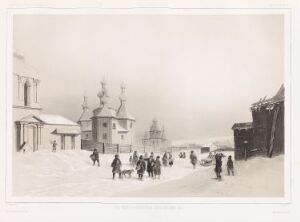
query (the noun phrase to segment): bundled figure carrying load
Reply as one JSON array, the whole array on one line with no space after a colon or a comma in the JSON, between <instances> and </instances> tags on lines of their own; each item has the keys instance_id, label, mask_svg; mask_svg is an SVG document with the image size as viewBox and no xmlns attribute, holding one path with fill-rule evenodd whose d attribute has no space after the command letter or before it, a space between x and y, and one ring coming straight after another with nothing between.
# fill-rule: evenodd
<instances>
[{"instance_id":1,"label":"bundled figure carrying load","mask_svg":"<svg viewBox=\"0 0 300 222\"><path fill-rule=\"evenodd\" d=\"M112 169L113 167L112 171L113 175L113 179L115 179L115 174L117 173L119 174L119 178L122 178L121 172L121 168L122 164L121 159L120 161L119 156L120 155L116 154L114 159L112 163L111 164Z\"/></svg>"},{"instance_id":2,"label":"bundled figure carrying load","mask_svg":"<svg viewBox=\"0 0 300 222\"><path fill-rule=\"evenodd\" d=\"M146 169L146 164L144 160L143 161L143 157L142 154L139 158L138 163L137 161L136 171L137 169L138 178L141 180L143 180L143 175Z\"/></svg>"},{"instance_id":3,"label":"bundled figure carrying load","mask_svg":"<svg viewBox=\"0 0 300 222\"><path fill-rule=\"evenodd\" d=\"M190 159L192 166L193 164L193 169L197 168L196 167L197 161L198 163L197 157L193 150L192 150L190 154Z\"/></svg>"},{"instance_id":4,"label":"bundled figure carrying load","mask_svg":"<svg viewBox=\"0 0 300 222\"><path fill-rule=\"evenodd\" d=\"M215 171L217 178L217 180L221 181L222 164L222 158L226 156L225 155L221 153L219 153L215 155L216 164L215 167Z\"/></svg>"},{"instance_id":5,"label":"bundled figure carrying load","mask_svg":"<svg viewBox=\"0 0 300 222\"><path fill-rule=\"evenodd\" d=\"M96 161L97 162L99 167L100 167L99 156L98 150L96 149L94 149L92 155L91 153L90 157L93 162L93 164L94 166Z\"/></svg>"},{"instance_id":6,"label":"bundled figure carrying load","mask_svg":"<svg viewBox=\"0 0 300 222\"><path fill-rule=\"evenodd\" d=\"M157 176L159 180L160 179L161 171L161 165L160 156L157 156L154 164L154 178L155 180Z\"/></svg>"}]
</instances>

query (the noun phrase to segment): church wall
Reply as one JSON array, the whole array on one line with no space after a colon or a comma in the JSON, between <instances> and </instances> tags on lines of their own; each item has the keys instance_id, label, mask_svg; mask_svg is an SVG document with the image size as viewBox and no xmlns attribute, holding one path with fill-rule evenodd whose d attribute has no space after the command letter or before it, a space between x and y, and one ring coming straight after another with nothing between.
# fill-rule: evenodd
<instances>
[{"instance_id":1,"label":"church wall","mask_svg":"<svg viewBox=\"0 0 300 222\"><path fill-rule=\"evenodd\" d=\"M97 134L97 142L101 142L109 144L113 143L112 142L112 131L111 133L112 127L112 122L111 118L96 118L96 122ZM104 125L106 122L106 128ZM104 134L106 134L106 137L104 137Z\"/></svg>"},{"instance_id":2,"label":"church wall","mask_svg":"<svg viewBox=\"0 0 300 222\"><path fill-rule=\"evenodd\" d=\"M134 122L131 120L121 120L113 119L112 121L112 125L115 123L117 127L118 124L122 126L127 125L128 127L126 128L124 128L128 130L128 132L118 132L117 129L113 129L112 127L112 143L115 144L126 145L130 145L134 143L133 139L134 131L134 123L132 124L132 128L130 128L130 122ZM122 123L123 123L123 125L119 124ZM122 138L123 135L123 140Z\"/></svg>"}]
</instances>

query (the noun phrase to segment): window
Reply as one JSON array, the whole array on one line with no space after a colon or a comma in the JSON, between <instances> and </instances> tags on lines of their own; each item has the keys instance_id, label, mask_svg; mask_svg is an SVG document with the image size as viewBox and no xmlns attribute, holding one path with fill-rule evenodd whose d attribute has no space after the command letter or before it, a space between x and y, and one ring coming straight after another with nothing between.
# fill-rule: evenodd
<instances>
[{"instance_id":1,"label":"window","mask_svg":"<svg viewBox=\"0 0 300 222\"><path fill-rule=\"evenodd\" d=\"M116 129L116 125L117 124L113 123L113 129Z\"/></svg>"},{"instance_id":2,"label":"window","mask_svg":"<svg viewBox=\"0 0 300 222\"><path fill-rule=\"evenodd\" d=\"M105 128L107 127L107 123L105 122L101 125Z\"/></svg>"},{"instance_id":3,"label":"window","mask_svg":"<svg viewBox=\"0 0 300 222\"><path fill-rule=\"evenodd\" d=\"M130 122L130 128L132 128L133 124L134 123Z\"/></svg>"},{"instance_id":4,"label":"window","mask_svg":"<svg viewBox=\"0 0 300 222\"><path fill-rule=\"evenodd\" d=\"M121 135L121 139L123 140L124 139L124 135Z\"/></svg>"},{"instance_id":5,"label":"window","mask_svg":"<svg viewBox=\"0 0 300 222\"><path fill-rule=\"evenodd\" d=\"M24 85L24 106L30 106L30 84L27 80Z\"/></svg>"},{"instance_id":6,"label":"window","mask_svg":"<svg viewBox=\"0 0 300 222\"><path fill-rule=\"evenodd\" d=\"M107 133L103 133L103 139L107 139Z\"/></svg>"}]
</instances>

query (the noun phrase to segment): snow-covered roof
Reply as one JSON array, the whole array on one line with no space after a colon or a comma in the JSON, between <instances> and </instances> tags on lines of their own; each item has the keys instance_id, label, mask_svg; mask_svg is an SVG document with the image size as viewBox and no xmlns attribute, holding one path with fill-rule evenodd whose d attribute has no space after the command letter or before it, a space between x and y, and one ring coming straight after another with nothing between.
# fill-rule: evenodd
<instances>
[{"instance_id":1,"label":"snow-covered roof","mask_svg":"<svg viewBox=\"0 0 300 222\"><path fill-rule=\"evenodd\" d=\"M78 124L60 115L48 114L39 114L34 116L39 119L43 122L47 124L62 125L73 125L78 126Z\"/></svg>"},{"instance_id":2,"label":"snow-covered roof","mask_svg":"<svg viewBox=\"0 0 300 222\"><path fill-rule=\"evenodd\" d=\"M104 106L96 108L93 112L94 112L94 116L99 117L116 117L116 112L113 108L109 107L106 105L104 105Z\"/></svg>"},{"instance_id":3,"label":"snow-covered roof","mask_svg":"<svg viewBox=\"0 0 300 222\"><path fill-rule=\"evenodd\" d=\"M117 118L122 119L126 119L135 120L135 118L130 115L128 111L125 103L121 103L121 104L118 110L116 116L117 114Z\"/></svg>"},{"instance_id":4,"label":"snow-covered roof","mask_svg":"<svg viewBox=\"0 0 300 222\"><path fill-rule=\"evenodd\" d=\"M37 123L39 122L44 124L59 125L64 125L79 126L78 124L64 117L59 115L49 114L31 114L29 115L24 117L17 121L24 122Z\"/></svg>"},{"instance_id":5,"label":"snow-covered roof","mask_svg":"<svg viewBox=\"0 0 300 222\"><path fill-rule=\"evenodd\" d=\"M78 122L83 121L88 121L89 120L90 121L92 116L92 112L88 109L84 109L82 112L81 116L79 117Z\"/></svg>"}]
</instances>

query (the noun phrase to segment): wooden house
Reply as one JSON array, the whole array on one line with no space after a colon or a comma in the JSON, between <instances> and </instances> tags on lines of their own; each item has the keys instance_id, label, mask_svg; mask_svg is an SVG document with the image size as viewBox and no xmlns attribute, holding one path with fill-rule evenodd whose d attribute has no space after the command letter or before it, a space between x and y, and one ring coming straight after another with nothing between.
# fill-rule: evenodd
<instances>
[{"instance_id":1,"label":"wooden house","mask_svg":"<svg viewBox=\"0 0 300 222\"><path fill-rule=\"evenodd\" d=\"M274 155L280 154L284 152L284 86L282 85L276 95L269 99L261 99L257 102L252 104L251 109L253 122L249 123L238 123L234 124L232 128L234 132L235 154L235 160L246 159L251 156L258 155L262 155L270 157Z\"/></svg>"},{"instance_id":2,"label":"wooden house","mask_svg":"<svg viewBox=\"0 0 300 222\"><path fill-rule=\"evenodd\" d=\"M256 153L253 149L253 127L252 122L247 122L245 123L237 123L233 125L232 129L234 132L234 141L235 151L234 156L235 154L235 160L247 159L247 158L256 154Z\"/></svg>"}]
</instances>

